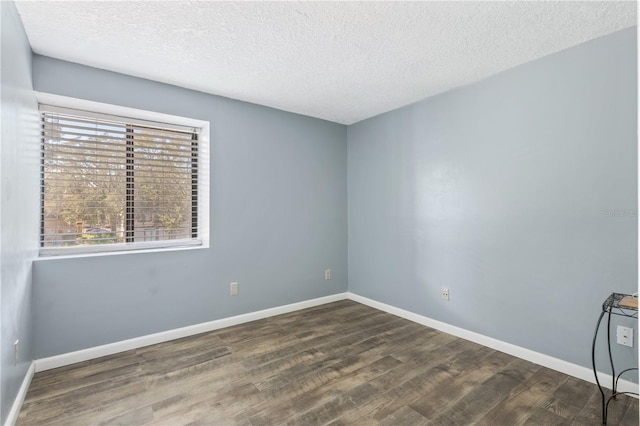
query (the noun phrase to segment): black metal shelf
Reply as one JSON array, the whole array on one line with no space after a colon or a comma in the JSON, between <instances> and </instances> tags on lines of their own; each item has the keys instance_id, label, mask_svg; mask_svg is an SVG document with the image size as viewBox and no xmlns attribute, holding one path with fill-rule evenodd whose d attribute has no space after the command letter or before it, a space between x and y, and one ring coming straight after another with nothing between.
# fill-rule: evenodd
<instances>
[{"instance_id":1,"label":"black metal shelf","mask_svg":"<svg viewBox=\"0 0 640 426\"><path fill-rule=\"evenodd\" d=\"M621 300L625 297L630 296L630 295L619 293L613 293L603 302L602 309L604 313L612 313L610 314L634 318L638 319L638 307L630 307L620 306Z\"/></svg>"},{"instance_id":2,"label":"black metal shelf","mask_svg":"<svg viewBox=\"0 0 640 426\"><path fill-rule=\"evenodd\" d=\"M601 394L603 425L607 424L608 407L610 402L615 399L617 395L623 394L628 395L638 395L638 393L632 392L619 392L617 389L619 380L622 375L628 372L638 370L638 367L629 368L625 369L616 375L611 348L611 316L613 315L631 318L638 319L638 307L619 306L622 299L630 295L614 292L602 303L602 311L597 322L594 334L592 346L592 362L595 379ZM605 390L600 383L596 367L595 356L595 352L597 337L601 322L605 314L608 314L607 329L607 345L609 358L612 374L612 394L607 398L605 394Z\"/></svg>"}]
</instances>

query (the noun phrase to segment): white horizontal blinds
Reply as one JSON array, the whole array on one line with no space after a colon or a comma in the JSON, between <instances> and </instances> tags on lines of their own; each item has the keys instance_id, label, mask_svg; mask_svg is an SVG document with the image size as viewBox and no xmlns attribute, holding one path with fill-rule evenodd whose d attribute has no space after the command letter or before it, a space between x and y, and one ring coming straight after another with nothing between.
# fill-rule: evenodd
<instances>
[{"instance_id":1,"label":"white horizontal blinds","mask_svg":"<svg viewBox=\"0 0 640 426\"><path fill-rule=\"evenodd\" d=\"M117 117L46 107L41 110L42 117L41 248L87 247L87 251L94 251L101 244L145 243L166 241L168 245L198 238L197 198L198 180L197 130L138 121L134 122Z\"/></svg>"},{"instance_id":2,"label":"white horizontal blinds","mask_svg":"<svg viewBox=\"0 0 640 426\"><path fill-rule=\"evenodd\" d=\"M135 241L161 238L166 239L183 239L197 237L197 222L192 223L192 201L197 195L197 158L192 157L192 133L186 133L131 126L130 138L132 143L129 161L134 164L132 169L134 192L134 201L130 207L134 210L129 212L134 218L133 236Z\"/></svg>"}]
</instances>

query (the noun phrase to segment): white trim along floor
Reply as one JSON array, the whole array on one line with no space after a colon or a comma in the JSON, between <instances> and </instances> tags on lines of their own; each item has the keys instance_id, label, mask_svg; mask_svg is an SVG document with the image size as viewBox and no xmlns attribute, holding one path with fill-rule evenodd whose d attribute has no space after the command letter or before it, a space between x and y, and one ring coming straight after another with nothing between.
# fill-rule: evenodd
<instances>
[{"instance_id":1,"label":"white trim along floor","mask_svg":"<svg viewBox=\"0 0 640 426\"><path fill-rule=\"evenodd\" d=\"M595 384L595 379L591 369L464 329L352 293L346 292L235 316L130 339L50 357L34 360L26 375L7 419L6 425L14 425L34 373L125 351L245 323L341 300L348 299L452 335L476 343ZM619 386L620 391L638 392L638 384L620 379ZM601 384L611 383L611 375L600 373L599 377Z\"/></svg>"}]
</instances>

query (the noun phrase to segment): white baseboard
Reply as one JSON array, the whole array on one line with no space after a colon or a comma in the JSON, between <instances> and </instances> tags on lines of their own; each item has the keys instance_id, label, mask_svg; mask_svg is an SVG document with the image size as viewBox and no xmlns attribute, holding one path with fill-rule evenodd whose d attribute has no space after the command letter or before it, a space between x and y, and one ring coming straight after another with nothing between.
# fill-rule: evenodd
<instances>
[{"instance_id":1,"label":"white baseboard","mask_svg":"<svg viewBox=\"0 0 640 426\"><path fill-rule=\"evenodd\" d=\"M397 316L482 345L563 373L593 383L595 379L591 369L531 350L464 329L368 298L353 293L347 292L235 316L130 339L46 358L35 360L30 370L35 366L35 372L43 371L129 350L134 349L249 322L345 299L349 299ZM625 380L619 380L619 391L638 393L638 384ZM603 387L609 388L612 381L611 375L599 372L599 379ZM25 377L25 395L28 384ZM28 376L30 382L33 370ZM18 412L22 402L17 407Z\"/></svg>"},{"instance_id":2,"label":"white baseboard","mask_svg":"<svg viewBox=\"0 0 640 426\"><path fill-rule=\"evenodd\" d=\"M499 340L436 320L399 308L349 292L348 297L349 299L400 317L479 344L566 374L596 384L592 369L572 363L547 355ZM618 385L619 392L631 392L638 393L639 385L626 380L619 380ZM598 377L602 386L611 389L612 378L610 374L599 373Z\"/></svg>"},{"instance_id":3,"label":"white baseboard","mask_svg":"<svg viewBox=\"0 0 640 426\"><path fill-rule=\"evenodd\" d=\"M32 361L26 373L18 392L7 417L5 424L5 426L12 426L16 423L21 408L24 401L32 379L35 372L35 363Z\"/></svg>"},{"instance_id":4,"label":"white baseboard","mask_svg":"<svg viewBox=\"0 0 640 426\"><path fill-rule=\"evenodd\" d=\"M348 293L340 293L318 298L235 316L207 322L170 330L117 342L54 356L35 360L35 371L38 372L93 359L121 352L198 334L266 318L316 306L341 300L347 299Z\"/></svg>"}]
</instances>

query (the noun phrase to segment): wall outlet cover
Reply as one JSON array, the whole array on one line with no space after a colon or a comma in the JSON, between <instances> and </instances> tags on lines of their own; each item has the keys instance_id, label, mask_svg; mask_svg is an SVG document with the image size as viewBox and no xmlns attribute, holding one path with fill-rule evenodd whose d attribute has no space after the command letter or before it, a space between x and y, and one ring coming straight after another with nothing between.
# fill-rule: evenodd
<instances>
[{"instance_id":1,"label":"wall outlet cover","mask_svg":"<svg viewBox=\"0 0 640 426\"><path fill-rule=\"evenodd\" d=\"M619 325L617 327L617 343L624 346L633 347L633 328L629 327L626 327Z\"/></svg>"},{"instance_id":2,"label":"wall outlet cover","mask_svg":"<svg viewBox=\"0 0 640 426\"><path fill-rule=\"evenodd\" d=\"M447 288L442 288L442 292L441 294L442 300L444 300L448 301L449 299L449 289Z\"/></svg>"}]
</instances>

